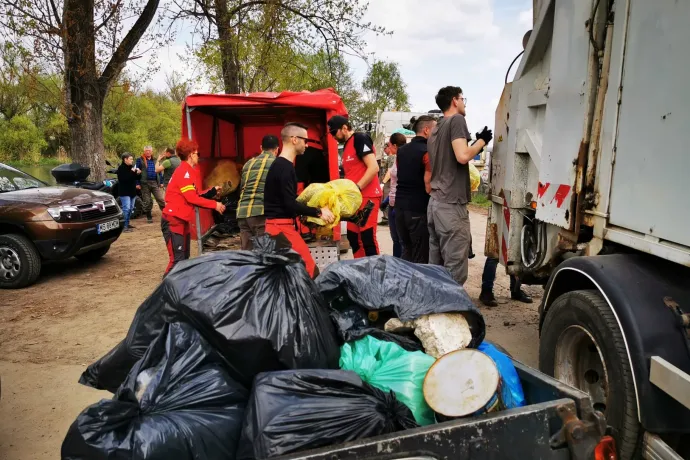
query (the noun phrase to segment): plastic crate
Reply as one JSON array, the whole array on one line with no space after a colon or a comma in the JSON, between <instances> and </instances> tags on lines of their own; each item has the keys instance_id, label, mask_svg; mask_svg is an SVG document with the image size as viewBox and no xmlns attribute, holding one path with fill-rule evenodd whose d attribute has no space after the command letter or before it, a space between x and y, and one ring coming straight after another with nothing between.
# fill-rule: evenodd
<instances>
[{"instance_id":1,"label":"plastic crate","mask_svg":"<svg viewBox=\"0 0 690 460\"><path fill-rule=\"evenodd\" d=\"M311 254L314 259L319 271L323 271L330 264L339 260L340 254L339 247L335 242L327 245L321 244L309 247Z\"/></svg>"}]
</instances>

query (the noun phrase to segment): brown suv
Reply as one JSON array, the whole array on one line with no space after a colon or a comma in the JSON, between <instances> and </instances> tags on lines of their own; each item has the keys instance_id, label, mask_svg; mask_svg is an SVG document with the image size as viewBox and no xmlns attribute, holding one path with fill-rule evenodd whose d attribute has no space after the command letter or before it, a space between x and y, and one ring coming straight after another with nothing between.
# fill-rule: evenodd
<instances>
[{"instance_id":1,"label":"brown suv","mask_svg":"<svg viewBox=\"0 0 690 460\"><path fill-rule=\"evenodd\" d=\"M19 288L34 284L40 273L41 265L43 260L61 260L76 256L79 260L96 261L107 253L111 244L120 236L123 226L123 215L114 198L106 193L78 188L52 187L16 169L0 163L0 288Z\"/></svg>"}]
</instances>

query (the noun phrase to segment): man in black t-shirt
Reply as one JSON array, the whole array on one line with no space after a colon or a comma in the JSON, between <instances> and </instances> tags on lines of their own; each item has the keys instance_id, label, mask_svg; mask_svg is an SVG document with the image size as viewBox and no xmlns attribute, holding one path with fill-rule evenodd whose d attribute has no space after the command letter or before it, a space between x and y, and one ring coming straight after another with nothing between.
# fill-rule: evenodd
<instances>
[{"instance_id":1,"label":"man in black t-shirt","mask_svg":"<svg viewBox=\"0 0 690 460\"><path fill-rule=\"evenodd\" d=\"M295 217L300 216L306 216L319 217L327 223L332 223L335 219L333 213L327 208L313 208L297 202L297 178L294 165L297 156L303 154L308 146L307 127L298 123L287 123L281 132L283 146L281 153L271 166L266 177L264 192L264 214L266 218L265 232L274 236L282 233L292 244L292 249L301 255L304 260L308 272L313 278L317 273L316 265L307 245L302 238L296 228Z\"/></svg>"},{"instance_id":2,"label":"man in black t-shirt","mask_svg":"<svg viewBox=\"0 0 690 460\"><path fill-rule=\"evenodd\" d=\"M435 119L431 116L423 115L417 119L414 126L416 135L409 143L400 147L396 158L397 166L397 181L395 197L395 209L396 227L403 246L402 259L412 262L426 264L429 260L429 234L427 224L427 208L431 186L431 171L427 149L427 140L436 123Z\"/></svg>"}]
</instances>

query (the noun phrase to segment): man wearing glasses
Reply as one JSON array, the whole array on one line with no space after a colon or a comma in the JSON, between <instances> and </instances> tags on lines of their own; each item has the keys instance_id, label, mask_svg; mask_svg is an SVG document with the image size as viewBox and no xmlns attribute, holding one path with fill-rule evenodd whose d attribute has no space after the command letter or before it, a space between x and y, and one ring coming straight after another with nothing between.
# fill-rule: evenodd
<instances>
[{"instance_id":1,"label":"man wearing glasses","mask_svg":"<svg viewBox=\"0 0 690 460\"><path fill-rule=\"evenodd\" d=\"M266 176L264 191L264 213L266 220L265 230L269 235L276 236L282 233L290 242L293 250L301 255L305 263L307 271L313 279L318 273L315 262L308 247L297 230L295 220L296 216L306 216L319 217L327 223L332 223L336 218L328 208L313 208L296 201L297 195L297 178L294 163L297 156L304 154L308 144L307 127L299 123L287 123L282 129L281 134L283 147L281 153L273 162Z\"/></svg>"},{"instance_id":2,"label":"man wearing glasses","mask_svg":"<svg viewBox=\"0 0 690 460\"><path fill-rule=\"evenodd\" d=\"M382 193L378 179L379 168L376 158L372 138L366 133L355 133L349 120L343 116L337 115L328 120L329 133L340 143L344 145L342 164L345 178L354 182L362 193L362 210L371 200L374 205L373 209L367 220L359 223L347 222L347 236L355 258L360 258L366 256L378 255L379 251L376 233Z\"/></svg>"},{"instance_id":3,"label":"man wearing glasses","mask_svg":"<svg viewBox=\"0 0 690 460\"><path fill-rule=\"evenodd\" d=\"M465 118L467 101L463 96L461 87L448 86L440 89L435 99L444 116L432 130L427 143L431 170L431 190L427 213L429 236L429 263L445 266L460 285L464 285L468 275L468 260L471 242L470 224L467 205L471 198L469 171L468 163L492 140L492 131L485 127L483 131L477 134L477 142L469 146L470 135Z\"/></svg>"}]
</instances>

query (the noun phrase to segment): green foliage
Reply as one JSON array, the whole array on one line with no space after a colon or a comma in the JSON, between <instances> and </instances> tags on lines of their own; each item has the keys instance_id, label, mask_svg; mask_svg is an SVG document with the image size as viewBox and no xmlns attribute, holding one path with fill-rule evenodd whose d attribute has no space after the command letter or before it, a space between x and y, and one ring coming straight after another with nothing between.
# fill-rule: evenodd
<instances>
[{"instance_id":1,"label":"green foliage","mask_svg":"<svg viewBox=\"0 0 690 460\"><path fill-rule=\"evenodd\" d=\"M13 93L25 95L22 113L7 117L0 114L0 161L27 165L48 162L63 162L69 159L70 131L63 109L61 78L57 75L29 74L24 73L6 84ZM159 151L169 146L174 146L180 135L181 107L179 103L171 100L168 95L152 92L134 92L127 84L112 88L103 106L104 142L107 152L115 157L126 151L138 154L149 144Z\"/></svg>"},{"instance_id":2,"label":"green foliage","mask_svg":"<svg viewBox=\"0 0 690 460\"><path fill-rule=\"evenodd\" d=\"M18 161L22 160L27 161L37 162L40 158L41 149L45 147L47 144L43 137L41 130L36 127L29 117L22 115L18 115L8 121L4 120L0 121L0 158L7 161Z\"/></svg>"},{"instance_id":3,"label":"green foliage","mask_svg":"<svg viewBox=\"0 0 690 460\"><path fill-rule=\"evenodd\" d=\"M491 207L491 200L484 194L478 192L474 192L472 195L471 203L484 208L488 208Z\"/></svg>"},{"instance_id":4,"label":"green foliage","mask_svg":"<svg viewBox=\"0 0 690 460\"><path fill-rule=\"evenodd\" d=\"M375 122L378 111L409 111L409 97L406 90L406 86L402 78L398 64L395 62L375 61L369 69L365 78L362 83L362 87L365 98L361 112L361 117L367 121Z\"/></svg>"},{"instance_id":5,"label":"green foliage","mask_svg":"<svg viewBox=\"0 0 690 460\"><path fill-rule=\"evenodd\" d=\"M137 94L122 86L113 88L106 100L103 111L104 127L104 141L106 150L120 155L126 151L138 156L146 145L152 145L156 151L175 145L180 136L181 116L181 109L180 105L164 96L151 92Z\"/></svg>"}]
</instances>

